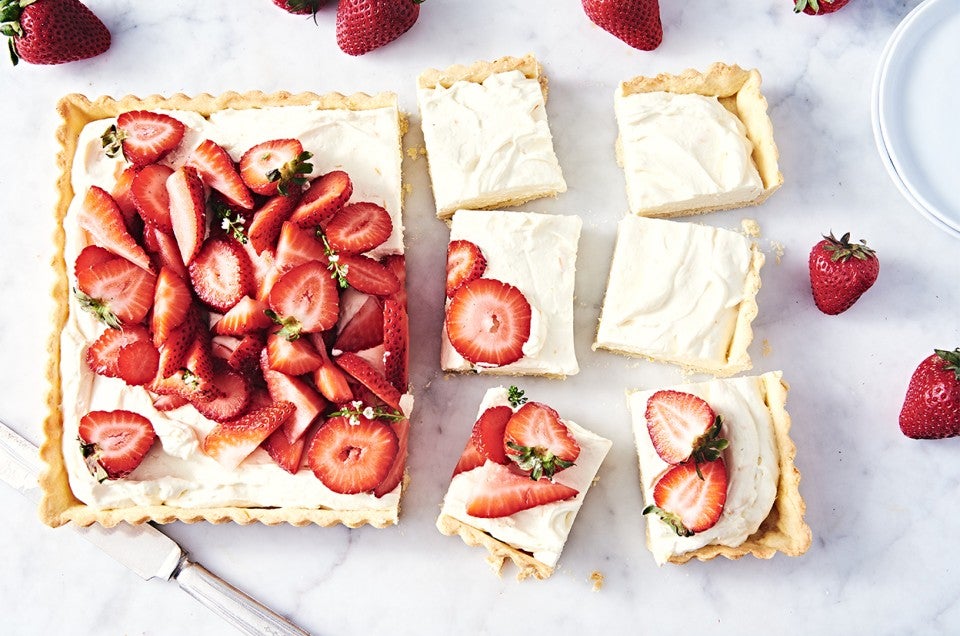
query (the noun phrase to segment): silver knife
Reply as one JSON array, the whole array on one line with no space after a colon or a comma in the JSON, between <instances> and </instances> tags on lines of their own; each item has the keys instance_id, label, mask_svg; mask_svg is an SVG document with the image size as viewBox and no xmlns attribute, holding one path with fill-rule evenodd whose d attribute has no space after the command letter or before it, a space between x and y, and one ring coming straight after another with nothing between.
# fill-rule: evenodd
<instances>
[{"instance_id":1,"label":"silver knife","mask_svg":"<svg viewBox=\"0 0 960 636\"><path fill-rule=\"evenodd\" d=\"M178 544L150 524L134 525L124 523L111 528L95 525L87 527L73 526L83 537L144 579L157 578L165 580L175 579L184 591L242 632L255 636L270 635L310 636L308 633L210 572L201 565L190 560ZM37 479L40 469L40 461L37 448L0 421L0 478L34 501L39 501L40 493Z\"/></svg>"}]
</instances>

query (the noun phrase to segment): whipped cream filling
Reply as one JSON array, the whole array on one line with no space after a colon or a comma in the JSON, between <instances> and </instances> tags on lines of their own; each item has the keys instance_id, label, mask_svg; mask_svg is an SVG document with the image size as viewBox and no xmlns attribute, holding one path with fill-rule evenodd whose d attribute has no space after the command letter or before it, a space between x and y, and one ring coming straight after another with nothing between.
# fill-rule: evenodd
<instances>
[{"instance_id":1,"label":"whipped cream filling","mask_svg":"<svg viewBox=\"0 0 960 636\"><path fill-rule=\"evenodd\" d=\"M659 92L624 94L619 88L615 97L615 111L619 126L619 142L630 211L635 214L649 215L668 214L749 202L763 192L763 183L751 158L753 148L742 122L713 96Z\"/></svg>"},{"instance_id":2,"label":"whipped cream filling","mask_svg":"<svg viewBox=\"0 0 960 636\"><path fill-rule=\"evenodd\" d=\"M555 566L578 512L600 466L613 443L581 427L573 421L562 419L582 449L574 465L555 474L554 481L578 490L578 495L571 499L543 505L518 512L508 517L486 519L470 516L466 511L467 502L471 498L482 471L478 468L458 474L452 480L442 505L441 515L447 515L486 532L493 537L518 549L532 554L535 559L551 567ZM487 390L478 411L478 418L486 409L500 405L510 406L507 389L502 386Z\"/></svg>"},{"instance_id":3,"label":"whipped cream filling","mask_svg":"<svg viewBox=\"0 0 960 636\"><path fill-rule=\"evenodd\" d=\"M395 510L399 505L401 486L378 499L371 494L343 495L329 490L305 467L293 476L277 466L265 451L258 449L235 470L226 470L199 450L203 437L216 425L189 406L166 412L156 411L144 389L93 373L84 362L86 346L102 333L104 326L81 308L71 294L68 319L61 336L61 373L63 422L63 452L72 492L82 502L101 509L162 504L185 507L302 507L307 508ZM355 188L352 199L373 201L385 206L394 220L394 232L389 241L373 253L402 253L400 139L397 109L387 108L363 111L319 110L309 107L273 107L260 109L219 111L207 119L193 112L167 111L189 127L180 148L163 160L173 167L182 165L195 147L208 138L222 145L235 160L254 144L273 138L292 137L300 139L306 150L313 152L314 176L339 168L349 172ZM79 418L90 410L128 409L145 415L153 424L159 439L140 466L127 478L98 483L86 469L77 439ZM76 220L83 194L91 184L110 191L126 163L105 156L98 137L115 120L107 119L87 124L80 136L72 172L72 187L76 195L63 222L66 233L65 255L71 288L76 285L71 266L87 241ZM405 394L402 404L408 417L413 408L413 397Z\"/></svg>"},{"instance_id":4,"label":"whipped cream filling","mask_svg":"<svg viewBox=\"0 0 960 636\"><path fill-rule=\"evenodd\" d=\"M594 348L606 348L697 367L722 368L727 362L755 251L750 241L738 233L723 229L682 222L628 216L621 219Z\"/></svg>"},{"instance_id":5,"label":"whipped cream filling","mask_svg":"<svg viewBox=\"0 0 960 636\"><path fill-rule=\"evenodd\" d=\"M514 200L524 200L566 191L566 187L554 149L547 119L544 97L538 80L526 78L519 70L490 75L482 83L459 81L448 87L418 88L418 101L437 211L445 215L459 208L487 207Z\"/></svg>"},{"instance_id":6,"label":"whipped cream filling","mask_svg":"<svg viewBox=\"0 0 960 636\"><path fill-rule=\"evenodd\" d=\"M689 537L681 537L654 514L646 515L648 543L657 563L661 565L673 555L683 554L711 544L737 547L756 531L770 512L776 497L779 474L778 455L771 414L765 400L764 379L779 382L781 372L772 372L765 375L713 380L701 383L676 386L667 388L699 395L723 419L722 436L730 442L723 455L728 475L727 499L719 521L713 527ZM656 390L628 392L628 398L639 461L641 485L646 505L654 504L653 489L657 480L670 467L658 455L650 440L645 415L647 400Z\"/></svg>"},{"instance_id":7,"label":"whipped cream filling","mask_svg":"<svg viewBox=\"0 0 960 636\"><path fill-rule=\"evenodd\" d=\"M447 371L475 371L488 373L568 376L579 372L574 346L573 301L577 250L582 222L580 217L507 211L484 211L458 210L452 218L450 240L469 240L478 246L488 263L483 277L499 280L517 287L531 305L531 334L523 348L523 358L513 363L498 367L474 365L460 355L451 345L444 326L441 338L441 368Z\"/></svg>"}]
</instances>

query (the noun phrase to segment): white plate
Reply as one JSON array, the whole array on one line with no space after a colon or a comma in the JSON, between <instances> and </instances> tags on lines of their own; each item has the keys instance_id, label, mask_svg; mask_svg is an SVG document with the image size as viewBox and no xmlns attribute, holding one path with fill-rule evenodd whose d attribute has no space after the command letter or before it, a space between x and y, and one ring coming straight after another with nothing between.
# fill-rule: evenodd
<instances>
[{"instance_id":1,"label":"white plate","mask_svg":"<svg viewBox=\"0 0 960 636\"><path fill-rule=\"evenodd\" d=\"M960 238L960 0L926 0L909 13L894 31L882 54L873 89L872 108L874 134L881 157L894 182L909 202L941 229Z\"/></svg>"}]
</instances>

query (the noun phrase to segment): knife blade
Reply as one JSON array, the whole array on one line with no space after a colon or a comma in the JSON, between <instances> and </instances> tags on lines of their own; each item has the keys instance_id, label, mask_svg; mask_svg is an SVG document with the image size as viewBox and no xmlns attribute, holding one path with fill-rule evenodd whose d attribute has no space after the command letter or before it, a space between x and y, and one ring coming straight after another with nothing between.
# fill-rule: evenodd
<instances>
[{"instance_id":1,"label":"knife blade","mask_svg":"<svg viewBox=\"0 0 960 636\"><path fill-rule=\"evenodd\" d=\"M199 564L190 560L180 546L151 524L133 525L124 523L110 528L94 525L87 527L72 526L84 538L144 579L157 578L165 580L174 579L184 591L242 632L256 636L264 634L280 636L310 636L307 632L218 577ZM40 492L37 480L41 464L36 447L0 421L0 478L35 502L39 501Z\"/></svg>"}]
</instances>

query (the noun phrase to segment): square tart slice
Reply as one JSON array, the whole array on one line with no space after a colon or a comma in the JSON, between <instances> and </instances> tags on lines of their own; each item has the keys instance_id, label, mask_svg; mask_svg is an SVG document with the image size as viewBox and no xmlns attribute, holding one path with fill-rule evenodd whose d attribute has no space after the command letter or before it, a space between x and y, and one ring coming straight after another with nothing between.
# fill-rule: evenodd
<instances>
[{"instance_id":1,"label":"square tart slice","mask_svg":"<svg viewBox=\"0 0 960 636\"><path fill-rule=\"evenodd\" d=\"M518 580L533 576L543 580L552 574L576 517L604 459L613 443L583 428L545 404L525 399L521 390L514 386L507 388L501 386L487 390L478 411L478 416L445 496L437 523L440 532L449 536L460 536L467 545L484 547L489 553L487 561L499 576L507 559L519 567ZM553 453L559 463L553 465L544 448Z\"/></svg>"},{"instance_id":2,"label":"square tart slice","mask_svg":"<svg viewBox=\"0 0 960 636\"><path fill-rule=\"evenodd\" d=\"M646 514L647 543L658 564L669 562L680 564L692 559L707 560L720 556L735 560L750 553L759 558L771 558L777 551L792 556L803 554L811 544L811 532L804 520L805 504L799 492L800 474L794 464L796 448L789 435L791 422L785 406L788 389L779 370L755 376L711 380L706 382L669 387L667 391L694 395L705 401L722 422L720 436L730 443L722 453L728 479L725 504L716 524L691 536L681 536L655 513ZM648 428L647 405L655 390L632 390L627 396L638 453L641 483L645 505L654 505L654 488L661 475L671 468L654 448Z\"/></svg>"},{"instance_id":3,"label":"square tart slice","mask_svg":"<svg viewBox=\"0 0 960 636\"><path fill-rule=\"evenodd\" d=\"M480 61L468 66L456 65L444 70L428 69L418 77L418 101L429 168L438 216L446 220L458 209L485 209L511 207L533 199L557 195L567 190L554 149L545 108L547 82L540 64L532 55L520 58L504 57L491 62Z\"/></svg>"},{"instance_id":4,"label":"square tart slice","mask_svg":"<svg viewBox=\"0 0 960 636\"><path fill-rule=\"evenodd\" d=\"M448 252L447 297L444 325L441 336L441 368L446 371L504 375L537 375L562 378L579 372L574 345L574 322L573 307L576 260L582 221L578 216L508 211L459 210L453 215Z\"/></svg>"},{"instance_id":5,"label":"square tart slice","mask_svg":"<svg viewBox=\"0 0 960 636\"><path fill-rule=\"evenodd\" d=\"M401 202L402 138L406 125L394 95L258 93L89 100L78 94L61 99L59 204L56 210L55 311L48 372L50 413L44 425L41 518L51 526L184 521L386 526L398 522L412 397L407 390L407 328ZM109 158L102 147L100 136L130 110L160 113L184 124L184 134L168 154L135 172L129 193L123 182L129 165L122 153ZM312 156L297 170L305 183L289 182L287 197L263 192L242 201L246 187L230 169L253 146L280 139L298 141ZM379 458L378 483L347 484L331 476L337 467L328 452L337 442L332 421L359 421L371 434L364 443ZM145 300L144 317L128 312L114 329L83 308L77 291L104 277L104 268L120 267L121 281L138 280L136 291L99 287L108 305L127 295ZM365 284L350 274L346 290L339 288L333 257L364 259ZM239 289L247 296L234 306L212 305L212 273L232 295ZM378 236L361 240L357 222L363 211L377 218ZM299 339L286 339L263 310L271 309L286 327L300 326ZM126 435L145 440L139 452L110 446ZM146 267L131 266L115 249L124 244L123 253L147 258ZM159 300L186 296L180 315ZM326 246L316 232L318 214L324 216ZM320 289L322 299L297 305L297 301ZM111 454L133 465L121 470ZM120 336L113 348L95 345ZM157 215L157 208L171 211L167 222ZM138 178L156 172L138 187Z\"/></svg>"},{"instance_id":6,"label":"square tart slice","mask_svg":"<svg viewBox=\"0 0 960 636\"><path fill-rule=\"evenodd\" d=\"M619 129L616 150L618 162L624 169L630 213L652 217L676 217L759 204L779 188L783 180L778 165L778 154L766 100L760 91L761 78L758 71L716 63L703 72L690 69L678 75L661 74L655 77L638 77L621 83L615 93L614 105Z\"/></svg>"},{"instance_id":7,"label":"square tart slice","mask_svg":"<svg viewBox=\"0 0 960 636\"><path fill-rule=\"evenodd\" d=\"M756 296L761 284L760 273L765 258L756 245L737 232L703 225L626 215L620 222L610 273L593 348L675 364L692 371L728 376L750 368L752 364L748 351L753 335L751 324L758 312Z\"/></svg>"}]
</instances>

